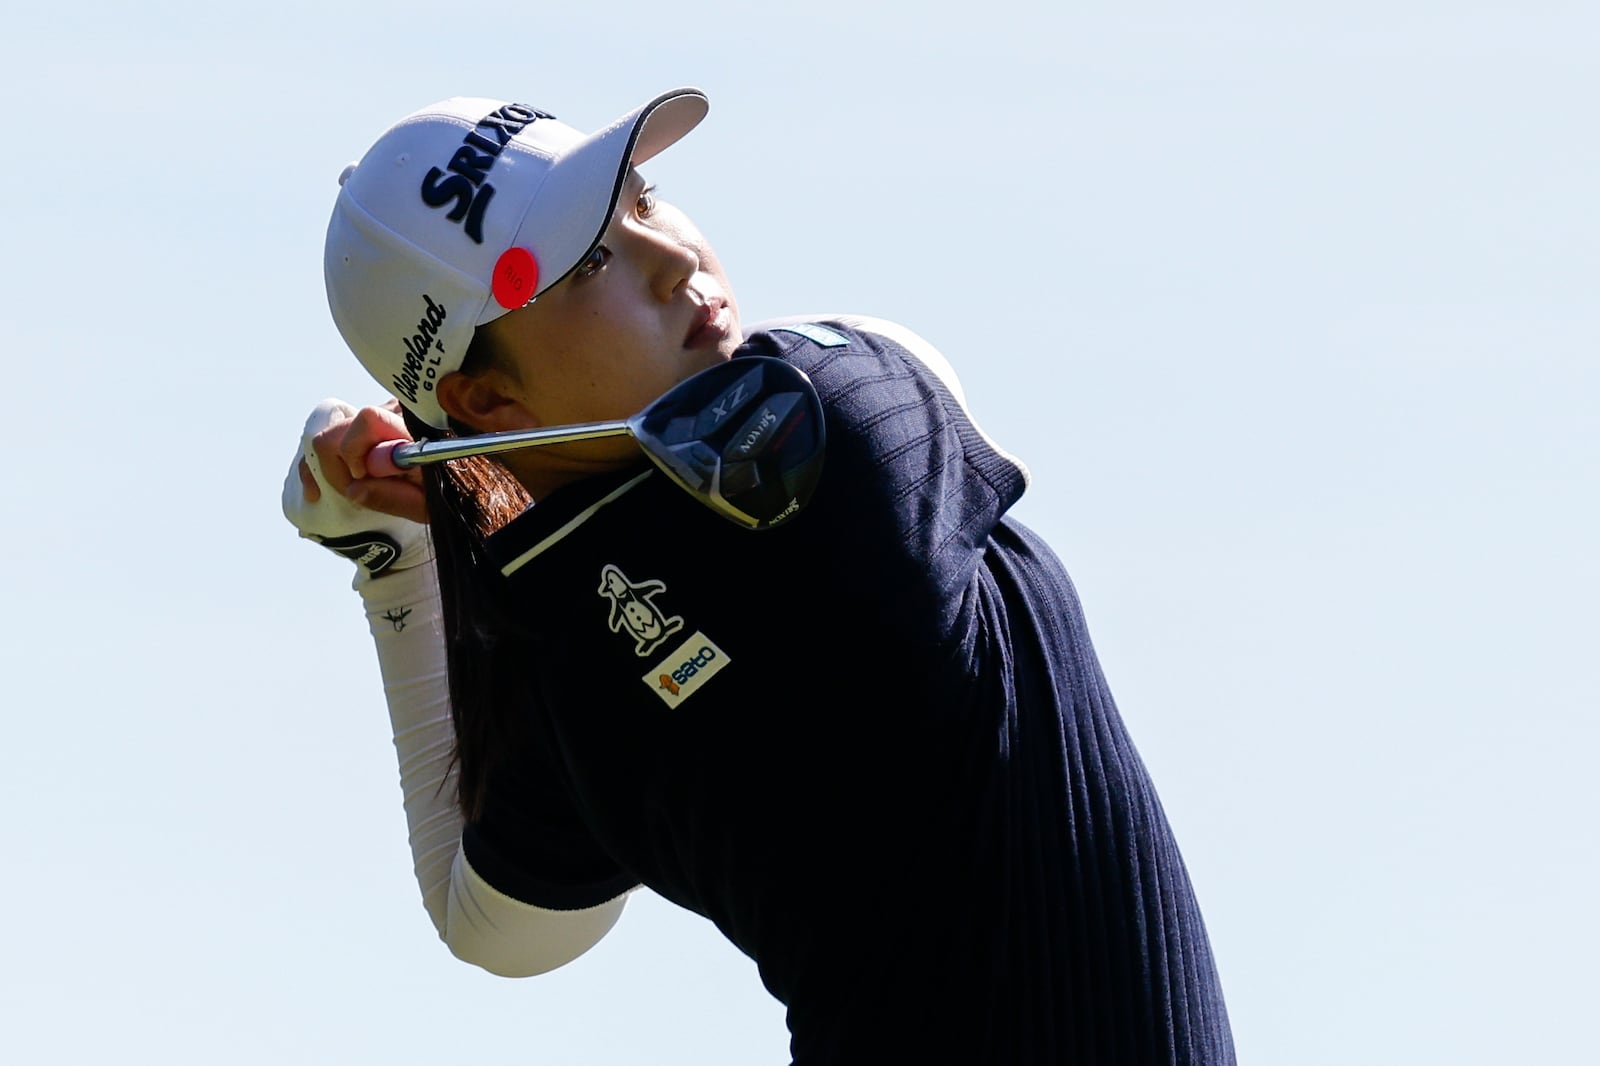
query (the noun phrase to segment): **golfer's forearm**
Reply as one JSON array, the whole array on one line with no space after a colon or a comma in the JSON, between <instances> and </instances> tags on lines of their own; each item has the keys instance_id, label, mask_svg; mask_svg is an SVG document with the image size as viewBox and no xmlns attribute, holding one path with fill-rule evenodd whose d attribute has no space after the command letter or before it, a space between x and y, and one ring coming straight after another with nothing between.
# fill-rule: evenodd
<instances>
[{"instance_id":1,"label":"golfer's forearm","mask_svg":"<svg viewBox=\"0 0 1600 1066\"><path fill-rule=\"evenodd\" d=\"M625 895L584 911L552 911L522 903L496 890L471 869L459 847L463 822L456 804L455 777L450 761L453 740L442 620L435 571L431 562L363 584L361 592L378 657L393 733L415 874L426 909L441 939L456 957L503 977L525 977L553 970L586 952L612 928L624 907Z\"/></svg>"},{"instance_id":2,"label":"golfer's forearm","mask_svg":"<svg viewBox=\"0 0 1600 1066\"><path fill-rule=\"evenodd\" d=\"M462 820L456 802L454 775L449 766L453 741L442 618L434 566L431 562L383 576L362 586L361 593L376 650L393 732L414 869L425 907L441 937L445 935L451 867L459 847Z\"/></svg>"}]
</instances>

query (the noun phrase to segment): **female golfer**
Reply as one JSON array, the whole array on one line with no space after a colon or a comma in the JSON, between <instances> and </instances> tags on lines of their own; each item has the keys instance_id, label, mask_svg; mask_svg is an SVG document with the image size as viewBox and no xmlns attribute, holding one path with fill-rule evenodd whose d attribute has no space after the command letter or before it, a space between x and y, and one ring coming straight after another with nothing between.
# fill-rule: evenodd
<instances>
[{"instance_id":1,"label":"female golfer","mask_svg":"<svg viewBox=\"0 0 1600 1066\"><path fill-rule=\"evenodd\" d=\"M1197 900L1156 793L1100 672L1073 584L1050 547L1007 513L1027 486L1027 470L976 427L946 360L901 326L842 315L789 319L745 331L724 269L690 219L654 193L636 169L701 121L705 96L686 88L665 94L589 136L523 103L455 98L403 118L345 173L327 234L325 271L332 315L351 349L394 400L360 410L329 400L313 410L284 490L284 510L302 534L353 558L383 670L422 899L452 952L499 975L527 976L563 965L602 938L640 885L707 918L756 963L764 984L786 1007L795 1066L873 1064L1233 1063L1225 1002ZM755 356L781 360L807 375L825 412L826 454L813 497L770 529L742 529L660 474L628 435L438 463L396 478L369 476L368 452L385 438L463 435L628 418L699 370Z\"/></svg>"}]
</instances>

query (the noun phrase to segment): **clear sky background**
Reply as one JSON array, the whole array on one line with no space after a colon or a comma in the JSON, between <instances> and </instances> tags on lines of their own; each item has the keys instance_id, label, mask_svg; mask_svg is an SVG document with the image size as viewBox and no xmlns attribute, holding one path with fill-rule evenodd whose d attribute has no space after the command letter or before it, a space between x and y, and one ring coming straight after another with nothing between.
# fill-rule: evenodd
<instances>
[{"instance_id":1,"label":"clear sky background","mask_svg":"<svg viewBox=\"0 0 1600 1066\"><path fill-rule=\"evenodd\" d=\"M1600 927L1596 773L1600 296L1600 14L1591 2L1424 0L1122 4L999 0L952 8L901 3L452 5L411 3L25 4L0 31L6 438L1 627L5 752L0 778L0 1054L16 1064L786 1063L782 1012L712 927L644 894L596 950L551 976L505 981L456 962L435 939L413 882L383 701L348 563L296 538L278 503L304 415L320 398L379 399L332 327L322 290L321 244L339 173L395 118L449 94L517 98L589 130L680 84L708 91L711 116L644 173L693 216L722 254L746 318L845 309L901 319L945 349L984 428L1033 469L1019 515L1051 539L1077 580L1105 670L1179 834L1213 937L1243 1063L1412 1064L1592 1061ZM807 594L777 587L753 607Z\"/></svg>"}]
</instances>

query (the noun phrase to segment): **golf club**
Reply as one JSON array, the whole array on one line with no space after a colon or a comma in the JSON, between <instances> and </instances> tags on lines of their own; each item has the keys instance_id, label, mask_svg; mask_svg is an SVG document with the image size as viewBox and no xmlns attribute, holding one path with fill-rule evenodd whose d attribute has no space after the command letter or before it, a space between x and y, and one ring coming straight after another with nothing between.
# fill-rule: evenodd
<instances>
[{"instance_id":1,"label":"golf club","mask_svg":"<svg viewBox=\"0 0 1600 1066\"><path fill-rule=\"evenodd\" d=\"M820 475L825 445L825 425L820 401L807 375L777 358L758 356L727 360L686 379L629 419L512 431L436 441L388 441L375 446L366 458L369 474L391 476L401 469L473 455L486 455L523 448L630 434L647 456L672 480L721 515L749 529L769 529L797 513L809 500Z\"/></svg>"}]
</instances>

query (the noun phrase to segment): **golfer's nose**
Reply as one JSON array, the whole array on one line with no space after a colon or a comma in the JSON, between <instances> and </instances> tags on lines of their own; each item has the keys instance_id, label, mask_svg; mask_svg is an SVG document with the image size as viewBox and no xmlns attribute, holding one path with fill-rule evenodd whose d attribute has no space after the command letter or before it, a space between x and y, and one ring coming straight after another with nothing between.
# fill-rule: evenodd
<instances>
[{"instance_id":1,"label":"golfer's nose","mask_svg":"<svg viewBox=\"0 0 1600 1066\"><path fill-rule=\"evenodd\" d=\"M663 302L670 301L680 288L684 287L699 269L700 263L698 252L672 233L659 230L647 230L639 236L645 245L644 252L647 256L650 291L654 298Z\"/></svg>"}]
</instances>

